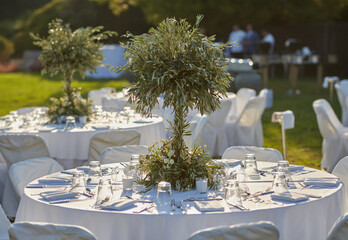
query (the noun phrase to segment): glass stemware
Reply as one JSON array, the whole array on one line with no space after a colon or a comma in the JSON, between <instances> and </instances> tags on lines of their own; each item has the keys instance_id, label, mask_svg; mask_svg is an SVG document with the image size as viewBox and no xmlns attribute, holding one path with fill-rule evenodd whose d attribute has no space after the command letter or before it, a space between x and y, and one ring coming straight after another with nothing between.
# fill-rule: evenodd
<instances>
[{"instance_id":1,"label":"glass stemware","mask_svg":"<svg viewBox=\"0 0 348 240\"><path fill-rule=\"evenodd\" d=\"M226 202L232 204L237 205L241 205L242 203L240 190L239 186L239 182L236 180L228 180L226 184L225 191L225 198Z\"/></svg>"},{"instance_id":2,"label":"glass stemware","mask_svg":"<svg viewBox=\"0 0 348 240\"><path fill-rule=\"evenodd\" d=\"M286 181L286 176L284 172L275 172L273 176L272 190L276 193L281 193L288 192L288 187Z\"/></svg>"},{"instance_id":3,"label":"glass stemware","mask_svg":"<svg viewBox=\"0 0 348 240\"><path fill-rule=\"evenodd\" d=\"M113 196L113 192L112 188L111 179L107 179L101 178L100 177L98 187L96 200L96 204L102 204L111 200Z\"/></svg>"},{"instance_id":4,"label":"glass stemware","mask_svg":"<svg viewBox=\"0 0 348 240\"><path fill-rule=\"evenodd\" d=\"M83 171L74 171L72 177L72 183L71 187L70 192L76 192L80 194L82 194L86 193L86 186L85 175Z\"/></svg>"},{"instance_id":5,"label":"glass stemware","mask_svg":"<svg viewBox=\"0 0 348 240\"><path fill-rule=\"evenodd\" d=\"M102 177L102 173L101 166L99 161L91 161L89 166L88 177L88 183L95 184L99 183L98 182L100 177Z\"/></svg>"}]
</instances>

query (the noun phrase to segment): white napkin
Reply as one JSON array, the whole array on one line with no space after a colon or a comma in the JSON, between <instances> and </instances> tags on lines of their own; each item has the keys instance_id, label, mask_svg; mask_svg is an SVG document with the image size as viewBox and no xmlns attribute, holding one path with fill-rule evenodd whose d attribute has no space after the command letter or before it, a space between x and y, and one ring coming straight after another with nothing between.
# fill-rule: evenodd
<instances>
[{"instance_id":1,"label":"white napkin","mask_svg":"<svg viewBox=\"0 0 348 240\"><path fill-rule=\"evenodd\" d=\"M104 125L96 125L92 126L93 129L98 130L105 130L110 129L110 126Z\"/></svg>"},{"instance_id":2,"label":"white napkin","mask_svg":"<svg viewBox=\"0 0 348 240\"><path fill-rule=\"evenodd\" d=\"M39 183L48 184L55 184L70 183L71 181L72 180L68 178L56 177L49 177L47 178L43 178L38 180Z\"/></svg>"},{"instance_id":3,"label":"white napkin","mask_svg":"<svg viewBox=\"0 0 348 240\"><path fill-rule=\"evenodd\" d=\"M127 199L118 199L113 201L102 203L101 205L101 209L112 210L116 210L120 211L133 207L136 201L135 200Z\"/></svg>"},{"instance_id":4,"label":"white napkin","mask_svg":"<svg viewBox=\"0 0 348 240\"><path fill-rule=\"evenodd\" d=\"M222 211L224 211L224 207L221 202L222 201L216 200L211 200L209 201L194 201L195 204L197 209L202 212Z\"/></svg>"},{"instance_id":5,"label":"white napkin","mask_svg":"<svg viewBox=\"0 0 348 240\"><path fill-rule=\"evenodd\" d=\"M294 116L293 112L290 110L286 110L288 111L280 112L274 112L272 115L272 122L279 122L280 120L277 116L281 115L283 119L283 125L285 130L294 128L295 117Z\"/></svg>"},{"instance_id":6,"label":"white napkin","mask_svg":"<svg viewBox=\"0 0 348 240\"><path fill-rule=\"evenodd\" d=\"M303 183L304 183L305 186L323 187L336 187L338 185L339 181L339 179L333 178L306 178Z\"/></svg>"},{"instance_id":7,"label":"white napkin","mask_svg":"<svg viewBox=\"0 0 348 240\"><path fill-rule=\"evenodd\" d=\"M273 194L271 196L272 200L278 200L290 202L296 202L308 200L308 196L307 196L300 194L292 192L293 193L287 192L283 192L285 193L281 193Z\"/></svg>"},{"instance_id":8,"label":"white napkin","mask_svg":"<svg viewBox=\"0 0 348 240\"><path fill-rule=\"evenodd\" d=\"M40 193L40 196L44 199L48 201L62 200L67 199L71 199L76 197L80 194L76 192L54 191L47 191L49 192L44 192Z\"/></svg>"}]
</instances>

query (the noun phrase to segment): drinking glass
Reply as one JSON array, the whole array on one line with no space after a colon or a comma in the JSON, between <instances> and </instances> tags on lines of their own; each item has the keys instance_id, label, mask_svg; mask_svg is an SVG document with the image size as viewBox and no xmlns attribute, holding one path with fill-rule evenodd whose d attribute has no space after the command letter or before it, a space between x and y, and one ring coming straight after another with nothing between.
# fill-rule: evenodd
<instances>
[{"instance_id":1,"label":"drinking glass","mask_svg":"<svg viewBox=\"0 0 348 240\"><path fill-rule=\"evenodd\" d=\"M122 179L123 189L126 190L132 190L133 188L134 177L130 175L124 174L126 175L123 175Z\"/></svg>"},{"instance_id":2,"label":"drinking glass","mask_svg":"<svg viewBox=\"0 0 348 240\"><path fill-rule=\"evenodd\" d=\"M160 207L161 206L166 206L171 204L172 198L171 184L168 182L162 181L158 184L157 193L157 201Z\"/></svg>"},{"instance_id":3,"label":"drinking glass","mask_svg":"<svg viewBox=\"0 0 348 240\"><path fill-rule=\"evenodd\" d=\"M288 187L286 181L286 176L284 172L275 172L273 176L272 190L276 193L279 193L288 192Z\"/></svg>"},{"instance_id":4,"label":"drinking glass","mask_svg":"<svg viewBox=\"0 0 348 240\"><path fill-rule=\"evenodd\" d=\"M111 183L111 179L107 179L101 178L100 177L98 187L96 200L96 204L101 204L105 202L107 202L112 199L113 195L112 185Z\"/></svg>"},{"instance_id":5,"label":"drinking glass","mask_svg":"<svg viewBox=\"0 0 348 240\"><path fill-rule=\"evenodd\" d=\"M256 160L255 154L251 153L247 154L246 153L244 159L241 163L241 168L245 168L245 161L248 160Z\"/></svg>"},{"instance_id":6,"label":"drinking glass","mask_svg":"<svg viewBox=\"0 0 348 240\"><path fill-rule=\"evenodd\" d=\"M76 128L76 121L74 116L67 116L66 119L66 124L64 130L70 130L74 128Z\"/></svg>"},{"instance_id":7,"label":"drinking glass","mask_svg":"<svg viewBox=\"0 0 348 240\"><path fill-rule=\"evenodd\" d=\"M101 166L99 161L91 161L89 167L88 175L88 179L89 183L93 184L97 184L99 180L100 177L102 177L102 173Z\"/></svg>"},{"instance_id":8,"label":"drinking glass","mask_svg":"<svg viewBox=\"0 0 348 240\"><path fill-rule=\"evenodd\" d=\"M202 194L207 192L208 185L206 184L208 183L207 178L203 177L198 177L200 178L196 178L196 190L197 192Z\"/></svg>"},{"instance_id":9,"label":"drinking glass","mask_svg":"<svg viewBox=\"0 0 348 240\"><path fill-rule=\"evenodd\" d=\"M72 177L72 183L71 187L70 192L76 192L82 194L86 192L86 186L85 175L83 171L74 171Z\"/></svg>"},{"instance_id":10,"label":"drinking glass","mask_svg":"<svg viewBox=\"0 0 348 240\"><path fill-rule=\"evenodd\" d=\"M240 190L239 186L239 182L236 180L228 180L225 187L225 198L226 202L231 203L229 204L241 205L242 203Z\"/></svg>"},{"instance_id":11,"label":"drinking glass","mask_svg":"<svg viewBox=\"0 0 348 240\"><path fill-rule=\"evenodd\" d=\"M248 177L248 178L253 179L259 179L260 177L258 173L257 164L256 160L254 159L245 159L245 172Z\"/></svg>"}]
</instances>

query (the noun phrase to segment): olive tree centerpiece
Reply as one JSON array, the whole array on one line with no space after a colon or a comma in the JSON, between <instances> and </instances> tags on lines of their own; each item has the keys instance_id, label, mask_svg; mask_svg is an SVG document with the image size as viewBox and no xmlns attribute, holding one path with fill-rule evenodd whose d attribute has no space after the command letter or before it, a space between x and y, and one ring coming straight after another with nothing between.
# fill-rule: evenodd
<instances>
[{"instance_id":1,"label":"olive tree centerpiece","mask_svg":"<svg viewBox=\"0 0 348 240\"><path fill-rule=\"evenodd\" d=\"M140 158L140 169L145 173L145 177L140 182L148 188L154 187L162 180L169 181L175 190L188 190L195 187L195 177L208 177L208 183L211 188L214 184L213 176L221 167L212 162L210 157L202 147L196 147L190 150L185 144L183 137L190 134L187 130L189 125L185 119L190 109L196 108L202 113L210 113L218 108L220 104L220 98L224 95L229 84L229 74L225 70L225 64L222 50L224 45L217 46L214 42L214 36L208 37L199 33L199 24L203 17L199 14L195 25L191 26L185 19L178 20L171 18L166 19L156 28L151 28L148 33L136 36L128 33L129 41L123 44L125 48L125 57L129 61L123 66L115 69L119 71L129 71L133 73L137 81L129 90L129 100L137 105L136 110L144 115L151 115L151 111L158 102L158 97L163 96L164 101L163 108L171 106L174 111L174 121L172 125L172 135L170 140L163 140L160 147L155 144L149 148L150 154Z\"/></svg>"},{"instance_id":2,"label":"olive tree centerpiece","mask_svg":"<svg viewBox=\"0 0 348 240\"><path fill-rule=\"evenodd\" d=\"M39 59L43 66L42 74L49 74L52 76L59 74L63 74L63 84L64 96L59 99L51 98L52 103L48 112L51 121L56 121L59 116L67 115L71 115L76 117L80 116L84 116L88 117L91 113L91 101L82 98L78 90L71 87L71 83L75 74L79 74L83 78L88 70L94 72L104 58L102 52L103 41L109 37L116 35L116 33L111 31L106 31L102 32L103 27L82 27L72 31L69 24L63 24L62 19L56 19L49 23L48 28L48 36L45 38L35 34L31 33L35 45L41 47L42 49Z\"/></svg>"}]
</instances>

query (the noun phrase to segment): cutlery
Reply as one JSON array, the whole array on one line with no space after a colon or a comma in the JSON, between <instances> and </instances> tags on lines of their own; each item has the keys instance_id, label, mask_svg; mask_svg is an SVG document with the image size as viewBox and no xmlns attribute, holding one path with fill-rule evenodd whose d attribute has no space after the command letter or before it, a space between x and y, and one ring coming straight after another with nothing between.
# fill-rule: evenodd
<instances>
[{"instance_id":1,"label":"cutlery","mask_svg":"<svg viewBox=\"0 0 348 240\"><path fill-rule=\"evenodd\" d=\"M191 197L183 200L184 202L191 201L210 201L219 200L223 200L223 198L216 198L200 197Z\"/></svg>"},{"instance_id":2,"label":"cutlery","mask_svg":"<svg viewBox=\"0 0 348 240\"><path fill-rule=\"evenodd\" d=\"M295 193L306 196L312 198L322 198L322 196L320 195L305 193L297 192L293 192Z\"/></svg>"},{"instance_id":3,"label":"cutlery","mask_svg":"<svg viewBox=\"0 0 348 240\"><path fill-rule=\"evenodd\" d=\"M226 201L227 204L231 206L239 209L243 211L249 211L249 209L244 207L245 206L243 206L239 204L233 204Z\"/></svg>"},{"instance_id":4,"label":"cutlery","mask_svg":"<svg viewBox=\"0 0 348 240\"><path fill-rule=\"evenodd\" d=\"M172 199L171 202L171 207L172 209L170 210L175 211L175 205L176 207L175 203L175 199Z\"/></svg>"},{"instance_id":5,"label":"cutlery","mask_svg":"<svg viewBox=\"0 0 348 240\"><path fill-rule=\"evenodd\" d=\"M133 213L140 213L146 210L148 210L154 207L154 204L153 203L149 205L143 207L138 210L133 211Z\"/></svg>"},{"instance_id":6,"label":"cutlery","mask_svg":"<svg viewBox=\"0 0 348 240\"><path fill-rule=\"evenodd\" d=\"M55 200L49 201L49 204L56 204L65 203L79 201L83 201L88 199L89 198L81 199L77 198L77 199L75 198L73 199L69 199Z\"/></svg>"},{"instance_id":7,"label":"cutlery","mask_svg":"<svg viewBox=\"0 0 348 240\"><path fill-rule=\"evenodd\" d=\"M175 204L177 208L181 209L181 212L182 214L186 214L186 212L182 205L181 201L176 201Z\"/></svg>"}]
</instances>

